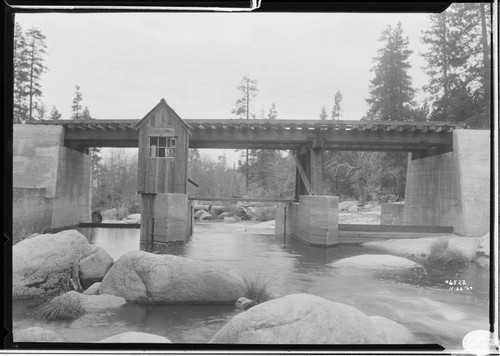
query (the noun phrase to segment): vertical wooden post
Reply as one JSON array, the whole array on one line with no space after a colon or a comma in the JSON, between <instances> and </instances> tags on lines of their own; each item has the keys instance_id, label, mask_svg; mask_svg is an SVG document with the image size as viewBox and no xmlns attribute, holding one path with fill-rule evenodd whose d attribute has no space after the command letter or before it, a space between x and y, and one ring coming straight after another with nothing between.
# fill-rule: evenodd
<instances>
[{"instance_id":1,"label":"vertical wooden post","mask_svg":"<svg viewBox=\"0 0 500 356\"><path fill-rule=\"evenodd\" d=\"M323 150L321 148L317 149L318 148L309 150L310 164L310 170L309 174L311 185L313 192L317 195L323 195L322 167L322 156Z\"/></svg>"}]
</instances>

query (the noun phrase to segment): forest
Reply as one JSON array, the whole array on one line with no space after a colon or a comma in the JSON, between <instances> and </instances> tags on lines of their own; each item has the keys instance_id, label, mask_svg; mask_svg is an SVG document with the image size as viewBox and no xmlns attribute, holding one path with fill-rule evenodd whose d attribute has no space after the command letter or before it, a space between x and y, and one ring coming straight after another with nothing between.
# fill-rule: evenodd
<instances>
[{"instance_id":1,"label":"forest","mask_svg":"<svg viewBox=\"0 0 500 356\"><path fill-rule=\"evenodd\" d=\"M379 48L373 56L372 78L369 84L369 95L365 99L369 108L361 120L406 121L442 121L455 123L462 122L469 128L490 129L491 114L491 6L485 3L456 3L443 13L429 15L428 28L422 32L420 40L424 53L413 53L409 48L409 40L405 35L402 23L387 27L379 36ZM294 194L295 168L291 152L266 150L240 150L238 164L229 164L224 153L214 161L202 157L197 150L191 149L189 156L188 177L200 186L187 185L189 195L216 197L292 198ZM391 202L404 200L408 153L325 151L323 157L324 194L338 195L341 200L357 200L361 205L368 201ZM44 63L47 52L46 37L35 27L25 31L16 22L14 34L14 78L13 123L21 124L34 120L61 120L61 115L55 106L49 107L43 100L42 76L48 69ZM140 204L136 193L137 157L131 157L121 152L114 152L112 156L104 158L100 148L92 148L90 152L92 160L93 186L93 210L125 207L132 213L140 211ZM239 98L230 109L234 119L280 120L279 109L273 103L268 111L255 112L253 104L259 92L258 80L244 75L235 88ZM343 98L342 87L332 94L332 102L321 107L315 120L343 120L342 102ZM412 65L412 56L422 56L426 63L425 71L429 79L425 86L416 89L408 72ZM71 120L86 120L93 119L87 106L83 104L83 94L79 85L75 84L74 98L71 104ZM417 92L425 93L425 100L416 101Z\"/></svg>"}]
</instances>

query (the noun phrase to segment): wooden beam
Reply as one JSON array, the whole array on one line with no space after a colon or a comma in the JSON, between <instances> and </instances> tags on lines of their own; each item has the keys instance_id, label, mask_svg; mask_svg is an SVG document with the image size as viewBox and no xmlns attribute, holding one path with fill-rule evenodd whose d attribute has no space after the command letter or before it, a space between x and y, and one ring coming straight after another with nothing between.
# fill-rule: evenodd
<instances>
[{"instance_id":1,"label":"wooden beam","mask_svg":"<svg viewBox=\"0 0 500 356\"><path fill-rule=\"evenodd\" d=\"M322 195L323 193L322 167L322 149L312 149L309 151L310 159L310 168L311 184L313 192L317 195Z\"/></svg>"},{"instance_id":2,"label":"wooden beam","mask_svg":"<svg viewBox=\"0 0 500 356\"><path fill-rule=\"evenodd\" d=\"M310 182L307 176L305 171L300 163L300 162L296 154L293 154L294 160L301 179L304 184L309 195L315 195Z\"/></svg>"}]
</instances>

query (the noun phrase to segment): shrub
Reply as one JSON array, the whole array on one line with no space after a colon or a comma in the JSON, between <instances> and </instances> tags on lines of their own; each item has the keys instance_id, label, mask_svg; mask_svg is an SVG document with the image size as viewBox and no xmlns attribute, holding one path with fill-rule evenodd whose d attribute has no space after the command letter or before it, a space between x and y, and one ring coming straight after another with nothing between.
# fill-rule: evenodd
<instances>
[{"instance_id":1,"label":"shrub","mask_svg":"<svg viewBox=\"0 0 500 356\"><path fill-rule=\"evenodd\" d=\"M246 276L243 277L244 297L249 299L253 301L257 304L259 304L267 301L273 299L269 286L270 280L267 278L257 275L252 277Z\"/></svg>"},{"instance_id":2,"label":"shrub","mask_svg":"<svg viewBox=\"0 0 500 356\"><path fill-rule=\"evenodd\" d=\"M429 256L429 260L446 264L451 263L466 263L470 262L461 252L451 248L449 246L448 240L442 239L432 244L430 249L431 251Z\"/></svg>"},{"instance_id":3,"label":"shrub","mask_svg":"<svg viewBox=\"0 0 500 356\"><path fill-rule=\"evenodd\" d=\"M29 315L38 320L46 321L61 320L72 320L84 315L86 311L82 302L79 294L75 292L68 292L53 298L52 300L43 304Z\"/></svg>"}]
</instances>

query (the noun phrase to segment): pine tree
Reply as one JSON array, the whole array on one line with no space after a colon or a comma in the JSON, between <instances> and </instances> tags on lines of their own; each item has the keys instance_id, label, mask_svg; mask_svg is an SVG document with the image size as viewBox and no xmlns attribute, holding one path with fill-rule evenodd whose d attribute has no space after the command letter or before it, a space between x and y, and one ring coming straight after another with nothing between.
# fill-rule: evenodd
<instances>
[{"instance_id":1,"label":"pine tree","mask_svg":"<svg viewBox=\"0 0 500 356\"><path fill-rule=\"evenodd\" d=\"M13 102L13 123L22 123L28 119L29 108L28 103L28 93L29 89L28 85L29 81L29 73L28 52L26 44L26 40L20 24L15 22L13 50L14 54L13 62L14 68L14 79Z\"/></svg>"},{"instance_id":2,"label":"pine tree","mask_svg":"<svg viewBox=\"0 0 500 356\"><path fill-rule=\"evenodd\" d=\"M399 22L394 30L389 26L383 32L379 41L384 43L384 47L378 50L378 55L374 58L375 64L372 70L375 74L375 78L371 80L370 95L366 100L369 105L369 109L366 115L366 119L371 120L406 121L411 119L411 107L413 106L414 90L412 87L411 79L407 72L411 67L409 60L412 51L408 49L408 39L403 36L403 31L402 24Z\"/></svg>"},{"instance_id":3,"label":"pine tree","mask_svg":"<svg viewBox=\"0 0 500 356\"><path fill-rule=\"evenodd\" d=\"M257 80L244 76L241 81L237 88L240 92L241 96L236 102L235 107L231 112L241 119L245 118L249 119L251 115L255 119L255 115L251 113L251 108L250 104L252 99L256 97L258 91L257 84ZM249 184L249 151L247 148L245 151L245 167L246 187L248 192Z\"/></svg>"},{"instance_id":4,"label":"pine tree","mask_svg":"<svg viewBox=\"0 0 500 356\"><path fill-rule=\"evenodd\" d=\"M49 120L59 120L61 117L61 115L55 106L56 105L54 105L51 110L49 117Z\"/></svg>"},{"instance_id":5,"label":"pine tree","mask_svg":"<svg viewBox=\"0 0 500 356\"><path fill-rule=\"evenodd\" d=\"M489 127L490 81L490 48L488 40L488 33L491 27L489 23L490 13L483 4L453 4L447 11L430 17L431 27L423 33L422 42L428 46L428 50L423 54L427 62L426 71L430 78L429 84L424 88L431 96L433 109L431 115L432 120L464 122L476 127Z\"/></svg>"},{"instance_id":6,"label":"pine tree","mask_svg":"<svg viewBox=\"0 0 500 356\"><path fill-rule=\"evenodd\" d=\"M244 118L248 119L252 116L256 116L251 113L251 102L256 96L258 91L257 84L257 80L244 76L241 81L237 88L240 92L241 96L236 102L235 107L231 112L241 119Z\"/></svg>"},{"instance_id":7,"label":"pine tree","mask_svg":"<svg viewBox=\"0 0 500 356\"><path fill-rule=\"evenodd\" d=\"M25 37L28 54L29 78L29 88L28 92L29 98L29 118L33 119L34 100L42 95L41 86L41 75L48 69L44 64L44 57L46 54L46 46L45 41L46 37L36 28L31 28L26 32Z\"/></svg>"},{"instance_id":8,"label":"pine tree","mask_svg":"<svg viewBox=\"0 0 500 356\"><path fill-rule=\"evenodd\" d=\"M322 120L326 120L328 119L328 115L326 111L326 107L324 106L323 106L319 115L320 119Z\"/></svg>"},{"instance_id":9,"label":"pine tree","mask_svg":"<svg viewBox=\"0 0 500 356\"><path fill-rule=\"evenodd\" d=\"M83 120L88 120L93 119L90 114L89 110L88 110L87 106L86 106L82 113L81 118Z\"/></svg>"},{"instance_id":10,"label":"pine tree","mask_svg":"<svg viewBox=\"0 0 500 356\"><path fill-rule=\"evenodd\" d=\"M272 103L272 104L269 110L267 117L268 120L273 120L277 118L277 112L275 103Z\"/></svg>"},{"instance_id":11,"label":"pine tree","mask_svg":"<svg viewBox=\"0 0 500 356\"><path fill-rule=\"evenodd\" d=\"M82 108L81 104L82 98L82 94L80 90L80 86L76 84L75 89L75 98L73 99L72 108L72 114L71 118L75 120L81 120L82 118L81 110Z\"/></svg>"},{"instance_id":12,"label":"pine tree","mask_svg":"<svg viewBox=\"0 0 500 356\"><path fill-rule=\"evenodd\" d=\"M334 102L334 106L332 112L332 120L340 120L342 113L341 105L342 99L342 95L340 91L337 91L335 95Z\"/></svg>"},{"instance_id":13,"label":"pine tree","mask_svg":"<svg viewBox=\"0 0 500 356\"><path fill-rule=\"evenodd\" d=\"M37 115L37 120L44 120L47 113L47 108L45 104L44 103L40 103L40 104L35 103L35 107Z\"/></svg>"}]
</instances>

